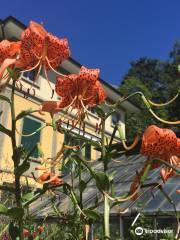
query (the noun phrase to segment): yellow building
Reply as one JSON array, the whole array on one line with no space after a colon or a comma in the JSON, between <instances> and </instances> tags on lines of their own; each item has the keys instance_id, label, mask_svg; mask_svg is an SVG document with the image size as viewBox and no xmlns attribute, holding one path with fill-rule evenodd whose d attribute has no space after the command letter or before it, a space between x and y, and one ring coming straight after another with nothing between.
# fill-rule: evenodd
<instances>
[{"instance_id":1,"label":"yellow building","mask_svg":"<svg viewBox=\"0 0 180 240\"><path fill-rule=\"evenodd\" d=\"M28 138L17 134L17 139L18 145L22 145L29 151L36 143L40 142L45 155L45 157L54 157L64 141L65 141L67 136L55 131L50 127L47 127L40 132ZM51 91L47 82L41 74L34 86L36 93L34 97L30 95L28 99L24 98L23 92L16 88L15 98L16 114L20 113L22 110L26 110L30 108L34 109L38 109L40 104L45 100L51 100ZM13 164L11 159L12 153L10 139L0 132L0 184L13 182ZM9 17L4 20L0 20L0 40L6 39L14 41L20 39L21 32L27 27L22 23L13 17ZM35 113L18 121L18 131L24 134L29 133L34 131L44 124L44 122L51 122L50 114L46 113L42 115ZM129 101L125 101L122 105L112 117L109 117L106 123L106 135L111 135L115 123L120 122L125 132L125 123L126 113L140 111L137 107ZM95 132L96 124L99 120L95 112L91 111L90 120L86 120L86 128L85 137L92 139L100 139L99 133ZM62 63L58 70L65 74L79 72L81 65L71 58ZM8 104L5 102L0 102L0 111L4 111L1 117L1 122L5 127L10 128L11 124L10 111ZM102 80L101 81L103 86L107 94L108 101L112 103L116 101L121 95L114 87ZM35 152L31 160L31 168L23 175L28 177L29 185L33 187L36 183L33 178L31 172L33 172L36 166L40 164L40 160L38 158L37 152ZM33 71L22 75L22 82L25 87L29 87L32 83L36 74ZM97 159L99 153L91 148L88 144L85 149L85 157L88 159ZM50 71L49 76L53 90L55 83L55 75ZM3 95L10 96L11 92L11 84L2 93ZM81 134L83 133L74 127L73 131ZM59 99L55 93L53 100ZM119 141L117 135L114 141ZM103 106L106 111L108 106ZM25 177L21 179L25 182Z\"/></svg>"}]
</instances>

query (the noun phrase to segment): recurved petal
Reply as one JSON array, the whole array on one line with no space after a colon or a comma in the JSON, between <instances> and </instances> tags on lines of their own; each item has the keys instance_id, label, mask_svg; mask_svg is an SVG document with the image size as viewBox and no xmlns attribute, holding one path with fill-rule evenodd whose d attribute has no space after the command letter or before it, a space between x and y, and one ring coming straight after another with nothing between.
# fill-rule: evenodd
<instances>
[{"instance_id":1,"label":"recurved petal","mask_svg":"<svg viewBox=\"0 0 180 240\"><path fill-rule=\"evenodd\" d=\"M61 39L57 37L52 35L53 34L48 33L47 36L48 45L47 54L48 60L49 60L51 65L53 68L57 68L63 60L64 60L70 57L70 50L67 38Z\"/></svg>"},{"instance_id":2,"label":"recurved petal","mask_svg":"<svg viewBox=\"0 0 180 240\"><path fill-rule=\"evenodd\" d=\"M76 93L76 84L75 82L77 78L77 74L71 74L67 76L58 76L57 79L56 83L55 88L56 93L60 96L63 97L70 95L74 96Z\"/></svg>"},{"instance_id":3,"label":"recurved petal","mask_svg":"<svg viewBox=\"0 0 180 240\"><path fill-rule=\"evenodd\" d=\"M82 81L83 80L87 82L89 81L93 82L97 81L99 77L100 71L99 69L87 69L86 67L82 66L79 73L79 79Z\"/></svg>"},{"instance_id":4,"label":"recurved petal","mask_svg":"<svg viewBox=\"0 0 180 240\"><path fill-rule=\"evenodd\" d=\"M99 81L96 81L96 84L98 88L99 102L100 103L104 102L106 98L107 94L106 96L106 93L104 89Z\"/></svg>"},{"instance_id":5,"label":"recurved petal","mask_svg":"<svg viewBox=\"0 0 180 240\"><path fill-rule=\"evenodd\" d=\"M51 173L50 172L46 172L42 174L37 180L37 182L43 184L44 182L49 180L51 176Z\"/></svg>"},{"instance_id":6,"label":"recurved petal","mask_svg":"<svg viewBox=\"0 0 180 240\"><path fill-rule=\"evenodd\" d=\"M101 84L99 81L96 81L92 86L91 84L87 90L86 95L87 96L85 96L87 100L85 101L85 105L88 105L90 107L96 106L96 105L100 104L105 101L106 95L106 93Z\"/></svg>"},{"instance_id":7,"label":"recurved petal","mask_svg":"<svg viewBox=\"0 0 180 240\"><path fill-rule=\"evenodd\" d=\"M39 184L44 184L49 183L51 185L58 185L63 183L63 180L58 177L58 176L53 173L47 172L43 173L38 179L37 182L41 183Z\"/></svg>"},{"instance_id":8,"label":"recurved petal","mask_svg":"<svg viewBox=\"0 0 180 240\"><path fill-rule=\"evenodd\" d=\"M61 109L60 110L59 105L60 101L44 101L40 107L40 111L48 112L52 114L54 114L60 111Z\"/></svg>"},{"instance_id":9,"label":"recurved petal","mask_svg":"<svg viewBox=\"0 0 180 240\"><path fill-rule=\"evenodd\" d=\"M0 65L6 58L10 58L17 57L15 56L19 53L21 44L18 40L18 42L11 42L7 40L4 40L0 42Z\"/></svg>"},{"instance_id":10,"label":"recurved petal","mask_svg":"<svg viewBox=\"0 0 180 240\"><path fill-rule=\"evenodd\" d=\"M5 71L9 66L13 65L16 61L16 59L11 59L7 58L7 60L6 58L0 67L0 80L3 76Z\"/></svg>"},{"instance_id":11,"label":"recurved petal","mask_svg":"<svg viewBox=\"0 0 180 240\"><path fill-rule=\"evenodd\" d=\"M32 21L30 21L28 29L30 33L29 34L29 35L34 43L35 44L39 44L43 43L46 36L47 36L47 32L42 25L36 22Z\"/></svg>"},{"instance_id":12,"label":"recurved petal","mask_svg":"<svg viewBox=\"0 0 180 240\"><path fill-rule=\"evenodd\" d=\"M72 102L71 98L67 96L68 97L62 97L59 103L59 108L64 108L70 106L70 105Z\"/></svg>"}]
</instances>

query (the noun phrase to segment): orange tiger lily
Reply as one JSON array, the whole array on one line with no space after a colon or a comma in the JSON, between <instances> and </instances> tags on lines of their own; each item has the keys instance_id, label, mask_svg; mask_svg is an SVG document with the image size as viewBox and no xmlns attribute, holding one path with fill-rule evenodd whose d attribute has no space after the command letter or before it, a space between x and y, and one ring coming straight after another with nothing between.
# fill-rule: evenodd
<instances>
[{"instance_id":1,"label":"orange tiger lily","mask_svg":"<svg viewBox=\"0 0 180 240\"><path fill-rule=\"evenodd\" d=\"M99 69L88 69L82 66L79 73L77 74L70 74L66 76L58 76L55 88L56 93L60 96L61 96L61 99L58 107L61 108L76 109L77 111L76 116L80 121L84 119L86 115L87 117L88 107L93 107L101 103L105 100L106 96L106 94L103 88L98 79L99 77L99 73L100 73Z\"/></svg>"},{"instance_id":2,"label":"orange tiger lily","mask_svg":"<svg viewBox=\"0 0 180 240\"><path fill-rule=\"evenodd\" d=\"M42 112L49 112L51 115L52 116L56 113L60 112L62 108L60 108L60 101L44 101L40 107L40 111L39 109L40 114L42 114Z\"/></svg>"},{"instance_id":3,"label":"orange tiger lily","mask_svg":"<svg viewBox=\"0 0 180 240\"><path fill-rule=\"evenodd\" d=\"M143 136L141 150L141 154L146 155L152 159L158 158L168 162L170 165L174 165L178 167L180 166L180 139L178 139L173 131L169 129L161 129L154 125L150 125L145 131ZM166 166L161 168L160 174L163 180L165 181L170 177L176 175L175 171L171 168L170 168ZM159 167L162 163L155 164L151 163L153 168Z\"/></svg>"},{"instance_id":4,"label":"orange tiger lily","mask_svg":"<svg viewBox=\"0 0 180 240\"><path fill-rule=\"evenodd\" d=\"M10 80L10 77L8 73L4 74L6 69L11 66L14 65L17 60L18 57L20 52L20 47L21 43L19 41L17 42L11 42L7 40L4 40L0 42L0 80L0 88L2 89L7 85Z\"/></svg>"},{"instance_id":5,"label":"orange tiger lily","mask_svg":"<svg viewBox=\"0 0 180 240\"><path fill-rule=\"evenodd\" d=\"M49 172L44 172L37 180L38 183L43 184L48 183L50 185L54 185L52 186L57 185L63 184L63 180L58 177L58 176L53 173Z\"/></svg>"},{"instance_id":6,"label":"orange tiger lily","mask_svg":"<svg viewBox=\"0 0 180 240\"><path fill-rule=\"evenodd\" d=\"M172 130L159 128L154 125L150 125L145 131L142 140L141 150L141 154L144 155L148 156L148 160L146 161L145 166L150 163L152 168L156 168L162 165L162 162L154 163L150 160L156 159L160 159L165 161L171 165L173 166L173 165L178 168L180 167L180 139L176 137L175 133ZM160 175L163 181L167 181L169 177L175 176L177 174L172 168L167 166L163 166L160 171ZM139 173L135 178L131 186L131 194L136 189L140 182L140 178L144 173L146 168L144 166L141 171Z\"/></svg>"},{"instance_id":7,"label":"orange tiger lily","mask_svg":"<svg viewBox=\"0 0 180 240\"><path fill-rule=\"evenodd\" d=\"M45 75L49 83L47 72L50 69L56 72L55 68L56 69L60 64L63 60L67 59L70 55L70 51L67 39L61 39L54 36L46 31L43 26L33 21L31 21L28 28L22 33L21 38L21 50L19 59L16 64L17 67L23 70L22 72L30 71L36 69L37 69L37 73L36 78L37 79L39 75L43 66Z\"/></svg>"}]
</instances>

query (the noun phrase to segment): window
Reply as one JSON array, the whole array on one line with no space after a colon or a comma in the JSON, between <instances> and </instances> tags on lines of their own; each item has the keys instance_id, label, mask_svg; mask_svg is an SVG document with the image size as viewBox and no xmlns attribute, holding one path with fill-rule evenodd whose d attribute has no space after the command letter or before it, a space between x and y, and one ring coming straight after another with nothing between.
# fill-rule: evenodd
<instances>
[{"instance_id":1,"label":"window","mask_svg":"<svg viewBox=\"0 0 180 240\"><path fill-rule=\"evenodd\" d=\"M94 108L90 108L90 112L93 114L96 114L96 109Z\"/></svg>"},{"instance_id":2,"label":"window","mask_svg":"<svg viewBox=\"0 0 180 240\"><path fill-rule=\"evenodd\" d=\"M34 70L30 71L28 71L23 73L23 77L26 79L31 80L29 81L34 81L36 76L36 71Z\"/></svg>"},{"instance_id":3,"label":"window","mask_svg":"<svg viewBox=\"0 0 180 240\"><path fill-rule=\"evenodd\" d=\"M85 157L87 160L91 160L91 145L90 144L86 144L85 147Z\"/></svg>"},{"instance_id":4,"label":"window","mask_svg":"<svg viewBox=\"0 0 180 240\"><path fill-rule=\"evenodd\" d=\"M113 113L112 116L112 124L113 126L117 124L118 123L120 119L120 115L117 113Z\"/></svg>"},{"instance_id":5,"label":"window","mask_svg":"<svg viewBox=\"0 0 180 240\"><path fill-rule=\"evenodd\" d=\"M31 133L35 131L39 128L41 127L41 122L34 118L30 117L25 117L23 122L22 133L23 134L27 134ZM22 135L21 142L21 143L27 151L31 151L34 146L39 142L40 142L40 132L37 133L29 137L23 136ZM32 157L37 158L38 158L38 152L36 149L32 155Z\"/></svg>"},{"instance_id":6,"label":"window","mask_svg":"<svg viewBox=\"0 0 180 240\"><path fill-rule=\"evenodd\" d=\"M23 79L29 82L31 82L31 83L35 81L37 74L37 70L31 70L33 71L28 71L23 73L22 76ZM37 85L38 87L39 83L38 78L35 83L35 85Z\"/></svg>"},{"instance_id":7,"label":"window","mask_svg":"<svg viewBox=\"0 0 180 240\"><path fill-rule=\"evenodd\" d=\"M64 144L67 145L78 145L82 146L84 142L85 141L79 140L74 140L72 136L70 134L66 133L65 132L64 139ZM82 154L86 159L90 160L91 158L91 145L89 144L85 144L85 145L82 149Z\"/></svg>"}]
</instances>

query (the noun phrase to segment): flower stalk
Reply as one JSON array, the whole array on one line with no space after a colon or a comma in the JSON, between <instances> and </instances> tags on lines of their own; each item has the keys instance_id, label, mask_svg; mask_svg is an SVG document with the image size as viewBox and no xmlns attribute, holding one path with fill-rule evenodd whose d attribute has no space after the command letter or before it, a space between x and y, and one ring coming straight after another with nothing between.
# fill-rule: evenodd
<instances>
[{"instance_id":1,"label":"flower stalk","mask_svg":"<svg viewBox=\"0 0 180 240\"><path fill-rule=\"evenodd\" d=\"M110 203L108 198L104 193L104 238L106 239L110 239L110 225L109 221L110 209ZM105 148L105 119L103 118L101 118L101 122L102 126L101 131L101 146L102 148L101 153L101 157L103 161L104 167L104 172L106 173L108 169L108 164L107 166L108 162L106 158L105 160L105 153L106 155Z\"/></svg>"},{"instance_id":2,"label":"flower stalk","mask_svg":"<svg viewBox=\"0 0 180 240\"><path fill-rule=\"evenodd\" d=\"M16 145L16 124L14 100L15 84L15 79L13 79L12 89L11 96L11 110L12 126L11 135L11 139L13 154L12 158L14 163L14 167L15 183L15 194L16 204L18 208L21 208L21 192L20 181L20 177L18 173L17 172L17 168L19 167L20 161L20 157L17 151L18 151L18 149ZM18 220L19 230L19 234L20 240L22 240L24 239L23 234L23 220L21 216Z\"/></svg>"}]
</instances>

